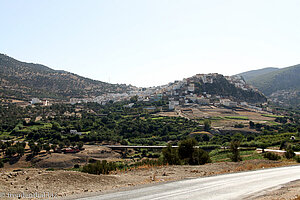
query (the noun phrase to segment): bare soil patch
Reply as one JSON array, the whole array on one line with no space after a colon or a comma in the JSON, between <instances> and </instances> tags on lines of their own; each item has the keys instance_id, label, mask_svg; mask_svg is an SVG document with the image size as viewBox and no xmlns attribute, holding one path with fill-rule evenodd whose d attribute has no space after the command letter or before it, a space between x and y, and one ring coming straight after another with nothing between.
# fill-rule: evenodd
<instances>
[{"instance_id":1,"label":"bare soil patch","mask_svg":"<svg viewBox=\"0 0 300 200\"><path fill-rule=\"evenodd\" d=\"M110 191L116 190L121 188L135 186L145 184L151 184L161 182L179 180L187 178L193 178L228 173L272 167L276 167L293 164L293 162L283 162L263 160L250 160L237 163L230 162L210 163L205 165L195 166L164 166L156 167L144 166L127 171L120 171L114 172L109 175L93 175L80 172L63 170L49 171L42 169L21 169L18 171L14 171L11 169L2 169L0 176L0 192L13 193L33 193L37 192L39 193L48 192L56 194L60 197L67 197L71 199L83 195L99 194Z\"/></svg>"},{"instance_id":2,"label":"bare soil patch","mask_svg":"<svg viewBox=\"0 0 300 200\"><path fill-rule=\"evenodd\" d=\"M276 189L276 187L274 190L274 188L269 191L264 192L262 195L256 198L253 199L258 200L300 200L300 180L296 181L294 181L280 187Z\"/></svg>"}]
</instances>

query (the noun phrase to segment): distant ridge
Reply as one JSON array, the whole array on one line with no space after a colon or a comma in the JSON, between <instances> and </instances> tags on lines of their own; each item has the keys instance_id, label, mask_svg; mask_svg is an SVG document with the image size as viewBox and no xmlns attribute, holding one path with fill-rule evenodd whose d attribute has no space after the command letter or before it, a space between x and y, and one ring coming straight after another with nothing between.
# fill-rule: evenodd
<instances>
[{"instance_id":1,"label":"distant ridge","mask_svg":"<svg viewBox=\"0 0 300 200\"><path fill-rule=\"evenodd\" d=\"M246 81L256 87L275 102L281 105L290 106L300 106L300 64L288 67L279 69L273 68L267 68L259 70L251 71L239 74L239 75L243 76ZM257 76L252 76L254 71L254 75L257 71ZM266 71L270 71L267 74ZM243 74L246 75L247 79ZM248 77L250 73L250 78Z\"/></svg>"},{"instance_id":2,"label":"distant ridge","mask_svg":"<svg viewBox=\"0 0 300 200\"><path fill-rule=\"evenodd\" d=\"M44 65L22 62L3 54L0 54L0 96L7 98L14 98L23 100L27 100L34 97L43 98L49 98L67 100L72 97L83 98L87 98L97 96L106 93L111 93L124 92L130 90L131 86L123 84L111 84L86 78L72 73L61 70L54 70Z\"/></svg>"},{"instance_id":3,"label":"distant ridge","mask_svg":"<svg viewBox=\"0 0 300 200\"><path fill-rule=\"evenodd\" d=\"M256 70L253 70L245 72L239 74L237 74L241 76L247 81L251 80L257 77L258 76L259 76L275 71L279 69L280 68L269 67L267 68L260 69Z\"/></svg>"}]
</instances>

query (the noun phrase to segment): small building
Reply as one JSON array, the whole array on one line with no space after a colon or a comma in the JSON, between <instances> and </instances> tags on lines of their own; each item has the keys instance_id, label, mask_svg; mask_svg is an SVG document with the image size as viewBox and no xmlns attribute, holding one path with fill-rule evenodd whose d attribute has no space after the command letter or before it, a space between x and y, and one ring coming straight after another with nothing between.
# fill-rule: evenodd
<instances>
[{"instance_id":1,"label":"small building","mask_svg":"<svg viewBox=\"0 0 300 200\"><path fill-rule=\"evenodd\" d=\"M234 102L228 99L221 99L220 102L220 104L228 107L236 107L237 106L237 102Z\"/></svg>"},{"instance_id":2,"label":"small building","mask_svg":"<svg viewBox=\"0 0 300 200\"><path fill-rule=\"evenodd\" d=\"M41 100L37 98L33 98L32 101L29 102L33 105L36 104L40 104L43 102Z\"/></svg>"},{"instance_id":3,"label":"small building","mask_svg":"<svg viewBox=\"0 0 300 200\"><path fill-rule=\"evenodd\" d=\"M169 110L174 110L175 108L175 106L179 105L179 101L169 101Z\"/></svg>"},{"instance_id":4,"label":"small building","mask_svg":"<svg viewBox=\"0 0 300 200\"><path fill-rule=\"evenodd\" d=\"M82 135L82 132L78 132L77 130L70 130L70 133L73 134L78 135Z\"/></svg>"}]
</instances>

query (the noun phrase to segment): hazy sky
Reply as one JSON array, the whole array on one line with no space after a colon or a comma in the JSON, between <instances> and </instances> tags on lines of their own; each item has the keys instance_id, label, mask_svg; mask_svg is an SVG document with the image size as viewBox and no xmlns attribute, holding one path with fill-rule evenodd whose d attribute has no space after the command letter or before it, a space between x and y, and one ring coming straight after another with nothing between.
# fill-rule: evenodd
<instances>
[{"instance_id":1,"label":"hazy sky","mask_svg":"<svg viewBox=\"0 0 300 200\"><path fill-rule=\"evenodd\" d=\"M105 0L18 0L0 0L0 52L20 60L43 64L55 69L61 69L98 80L115 83L125 83L140 86L150 86L163 84L199 73L219 72L226 75L230 75L249 70L267 67L284 67L300 63L300 0L294 0L168 0Z\"/></svg>"}]
</instances>

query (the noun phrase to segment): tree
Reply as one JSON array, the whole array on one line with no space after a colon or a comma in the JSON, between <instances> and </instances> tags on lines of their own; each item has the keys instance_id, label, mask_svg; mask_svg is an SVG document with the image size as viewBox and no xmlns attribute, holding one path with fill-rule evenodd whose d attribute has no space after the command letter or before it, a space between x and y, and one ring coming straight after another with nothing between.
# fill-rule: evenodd
<instances>
[{"instance_id":1,"label":"tree","mask_svg":"<svg viewBox=\"0 0 300 200\"><path fill-rule=\"evenodd\" d=\"M7 149L7 144L6 143L2 143L1 147L0 148L3 150L1 151L5 151L6 147Z\"/></svg>"},{"instance_id":2,"label":"tree","mask_svg":"<svg viewBox=\"0 0 300 200\"><path fill-rule=\"evenodd\" d=\"M34 145L30 147L31 151L33 155L37 155L41 150L41 146L39 145Z\"/></svg>"},{"instance_id":3,"label":"tree","mask_svg":"<svg viewBox=\"0 0 300 200\"><path fill-rule=\"evenodd\" d=\"M240 156L240 151L239 149L240 143L239 141L235 141L233 140L230 144L230 149L231 153L230 157L233 162L238 162L242 160Z\"/></svg>"},{"instance_id":4,"label":"tree","mask_svg":"<svg viewBox=\"0 0 300 200\"><path fill-rule=\"evenodd\" d=\"M18 153L18 156L21 157L24 155L25 150L23 146L21 145L17 145L16 149L16 153Z\"/></svg>"},{"instance_id":5,"label":"tree","mask_svg":"<svg viewBox=\"0 0 300 200\"><path fill-rule=\"evenodd\" d=\"M192 157L189 161L189 164L192 165L203 165L203 164L211 162L211 160L208 153L202 149L200 148L196 148L198 149L194 149L194 151L192 155Z\"/></svg>"},{"instance_id":6,"label":"tree","mask_svg":"<svg viewBox=\"0 0 300 200\"><path fill-rule=\"evenodd\" d=\"M14 156L17 152L17 150L15 146L11 146L7 148L5 152L5 155L9 157L10 157Z\"/></svg>"},{"instance_id":7,"label":"tree","mask_svg":"<svg viewBox=\"0 0 300 200\"><path fill-rule=\"evenodd\" d=\"M242 142L242 141L244 137L241 133L237 133L235 134L230 138L234 141L237 141Z\"/></svg>"},{"instance_id":8,"label":"tree","mask_svg":"<svg viewBox=\"0 0 300 200\"><path fill-rule=\"evenodd\" d=\"M255 123L252 121L249 122L249 126L252 130L255 126Z\"/></svg>"},{"instance_id":9,"label":"tree","mask_svg":"<svg viewBox=\"0 0 300 200\"><path fill-rule=\"evenodd\" d=\"M47 153L49 153L51 148L48 143L44 144L43 145L43 149L46 150Z\"/></svg>"},{"instance_id":10,"label":"tree","mask_svg":"<svg viewBox=\"0 0 300 200\"><path fill-rule=\"evenodd\" d=\"M77 143L78 150L79 148L81 150L83 148L84 142L80 141Z\"/></svg>"},{"instance_id":11,"label":"tree","mask_svg":"<svg viewBox=\"0 0 300 200\"><path fill-rule=\"evenodd\" d=\"M205 131L209 131L211 127L211 121L207 119L205 119L204 122L204 129Z\"/></svg>"},{"instance_id":12,"label":"tree","mask_svg":"<svg viewBox=\"0 0 300 200\"><path fill-rule=\"evenodd\" d=\"M208 135L206 134L205 133L202 137L203 141L209 141L210 139Z\"/></svg>"},{"instance_id":13,"label":"tree","mask_svg":"<svg viewBox=\"0 0 300 200\"><path fill-rule=\"evenodd\" d=\"M188 139L181 141L179 145L178 152L179 158L186 161L188 164L189 159L191 158L194 151L194 146L198 145L197 144L197 140L196 142L195 138L188 138Z\"/></svg>"}]
</instances>

